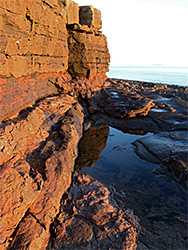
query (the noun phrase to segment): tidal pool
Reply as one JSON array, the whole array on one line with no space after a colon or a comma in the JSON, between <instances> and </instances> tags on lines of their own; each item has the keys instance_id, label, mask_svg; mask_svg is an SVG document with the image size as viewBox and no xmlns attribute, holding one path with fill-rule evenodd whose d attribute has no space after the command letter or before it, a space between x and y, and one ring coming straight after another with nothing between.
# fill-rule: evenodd
<instances>
[{"instance_id":1,"label":"tidal pool","mask_svg":"<svg viewBox=\"0 0 188 250\"><path fill-rule=\"evenodd\" d=\"M169 249L180 250L187 249L187 244L188 240L187 233L187 194L181 185L172 180L167 177L155 174L155 170L161 166L140 159L135 153L132 143L143 135L124 133L114 128L105 126L91 128L85 132L85 134L80 142L79 151L80 152L76 162L76 169L87 173L101 182L108 186L114 186L119 192L123 193L122 198L123 207L132 209L136 215L140 218L140 225L147 230L141 233L140 241L150 249ZM150 135L151 133L146 134Z\"/></svg>"}]
</instances>

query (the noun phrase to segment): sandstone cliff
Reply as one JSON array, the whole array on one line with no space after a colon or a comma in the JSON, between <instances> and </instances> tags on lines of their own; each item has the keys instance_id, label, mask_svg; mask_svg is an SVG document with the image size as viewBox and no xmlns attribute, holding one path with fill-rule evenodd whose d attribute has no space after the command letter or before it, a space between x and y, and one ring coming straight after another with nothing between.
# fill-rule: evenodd
<instances>
[{"instance_id":1,"label":"sandstone cliff","mask_svg":"<svg viewBox=\"0 0 188 250\"><path fill-rule=\"evenodd\" d=\"M100 11L90 6L79 7L77 3L70 0L5 0L0 2L0 131L0 212L1 216L0 227L0 249L31 249L36 250L49 248L54 249L72 244L82 248L81 242L89 247L92 242L94 248L98 249L103 243L107 246L119 244L129 249L135 248L138 225L136 218L128 212L124 213L116 206L109 201L109 191L98 182L94 184L93 198L87 198L88 193L84 194L84 198L77 199L77 214L70 219L72 212L68 210L68 204L76 202L66 198L66 192L75 188L76 184L72 182L72 172L77 154L77 144L82 135L84 115L83 107L78 102L79 98L89 99L93 96L93 91L98 90L105 80L110 57L108 51L106 38L100 30L102 25ZM90 202L94 204L86 219L79 219L83 212L79 209L80 203L85 204L85 209ZM114 221L117 225L116 229L110 228L108 234L95 235L95 228L110 227ZM77 186L90 186L94 181L84 176L83 183L78 182ZM77 229L80 233L79 237L73 233L69 235L68 231L73 230L78 221ZM114 240L116 231L121 238L121 242ZM95 218L93 227L89 221ZM106 224L102 225L105 217ZM64 228L68 232L64 234ZM85 235L81 233L84 229ZM96 242L100 239L100 244Z\"/></svg>"},{"instance_id":2,"label":"sandstone cliff","mask_svg":"<svg viewBox=\"0 0 188 250\"><path fill-rule=\"evenodd\" d=\"M1 95L0 114L0 121L18 113L22 109L32 104L37 100L50 95L56 94L65 82L68 83L71 78L76 76L88 78L94 88L101 85L106 78L105 74L108 70L109 56L107 45L106 38L99 30L101 27L101 16L99 11L90 6L79 8L78 4L70 0L12 0L1 1L0 8L0 90Z\"/></svg>"}]
</instances>

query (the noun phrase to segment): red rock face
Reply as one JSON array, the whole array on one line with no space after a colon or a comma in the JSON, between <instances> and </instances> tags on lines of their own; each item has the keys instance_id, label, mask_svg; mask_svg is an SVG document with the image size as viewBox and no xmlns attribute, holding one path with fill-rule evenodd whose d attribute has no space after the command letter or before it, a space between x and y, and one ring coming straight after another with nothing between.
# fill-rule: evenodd
<instances>
[{"instance_id":1,"label":"red rock face","mask_svg":"<svg viewBox=\"0 0 188 250\"><path fill-rule=\"evenodd\" d=\"M70 74L65 74L61 75L57 73L49 73L47 74L43 74L32 76L26 76L18 78L11 77L9 78L0 78L0 121L11 116L18 114L19 111L35 103L35 101L45 97L59 93L57 86L61 86L64 82L68 82L71 78Z\"/></svg>"},{"instance_id":2,"label":"red rock face","mask_svg":"<svg viewBox=\"0 0 188 250\"><path fill-rule=\"evenodd\" d=\"M136 249L136 238L139 231L139 226L137 218L128 210L123 212L121 209L110 200L110 193L108 189L100 183L89 176L85 174L80 174L74 173L73 182L68 195L68 199L62 200L60 213L58 214L57 219L52 228L54 237L50 249L92 249Z\"/></svg>"},{"instance_id":3,"label":"red rock face","mask_svg":"<svg viewBox=\"0 0 188 250\"><path fill-rule=\"evenodd\" d=\"M98 90L106 78L105 73L108 69L109 56L107 46L106 38L98 31L101 26L101 19L99 10L90 7L91 27L79 24L79 5L72 1L46 0L8 0L0 2L0 130L0 160L1 168L0 179L1 189L0 196L1 200L0 207L1 220L0 225L0 249L46 249L50 235L49 228L59 210L60 201L65 191L70 187L72 170L77 153L77 145L82 133L82 124L84 115L81 107L77 102L78 98L91 98L94 90ZM79 66L81 73L72 70L72 66L77 67L76 63L80 58L76 58L72 47L68 48L68 32L82 37L80 32L74 30L74 24L84 30L85 41L83 50L78 42L77 47L77 55L83 53L84 58Z\"/></svg>"},{"instance_id":4,"label":"red rock face","mask_svg":"<svg viewBox=\"0 0 188 250\"><path fill-rule=\"evenodd\" d=\"M12 76L19 77L36 72L42 73L45 72L65 72L68 66L67 62L68 58L67 33L66 26L66 16L65 11L62 11L62 6L56 1L45 1L37 0L33 1L19 0L15 0L11 1L5 1L1 2L0 14L1 18L0 37L1 44L0 51L0 76Z\"/></svg>"},{"instance_id":5,"label":"red rock face","mask_svg":"<svg viewBox=\"0 0 188 250\"><path fill-rule=\"evenodd\" d=\"M109 57L106 38L102 33L98 31L101 27L101 16L100 11L91 7L79 9L79 5L72 1L64 1L50 0L46 1L38 0L15 0L11 1L3 1L0 5L0 19L1 23L0 28L0 106L0 122L9 117L18 114L18 112L42 98L56 94L60 91L57 86L63 88L68 85L71 77L67 72L71 73L72 76L84 77L89 80L88 88L96 89L100 87L106 79L105 73L108 71ZM79 22L83 23L82 26Z\"/></svg>"},{"instance_id":6,"label":"red rock face","mask_svg":"<svg viewBox=\"0 0 188 250\"><path fill-rule=\"evenodd\" d=\"M0 248L6 250L11 240L11 245L12 249L24 249L25 245L32 247L38 247L35 249L42 249L48 243L49 233L49 227L59 210L61 197L70 185L71 181L71 173L77 153L77 145L82 133L82 129L83 115L81 106L75 101L73 97L66 95L59 95L61 96L50 97L43 100L31 109L26 111L17 118L1 126L0 146L1 172L0 180L1 188L1 196L0 211L1 215ZM11 237L12 233L14 233L13 242Z\"/></svg>"},{"instance_id":7,"label":"red rock face","mask_svg":"<svg viewBox=\"0 0 188 250\"><path fill-rule=\"evenodd\" d=\"M95 32L95 33L87 33L82 30L81 31L76 29L76 33L74 30L70 30L68 40L69 52L69 71L72 76L83 76L89 79L103 83L105 78L100 76L104 75L108 70L108 66L110 58L107 47L107 41L105 36L100 33Z\"/></svg>"},{"instance_id":8,"label":"red rock face","mask_svg":"<svg viewBox=\"0 0 188 250\"><path fill-rule=\"evenodd\" d=\"M1 208L1 218L0 241L1 243L5 242L8 237L13 233L16 227L20 221L24 216L28 208L34 201L41 191L37 184L37 178L33 179L29 174L30 167L28 163L20 160L20 162L22 165L22 173L16 169L17 167L15 163L14 168L9 167L5 165L1 166L1 174L0 178L1 182L1 190L0 194L1 202L0 208ZM24 166L28 168L28 172L23 173Z\"/></svg>"}]
</instances>

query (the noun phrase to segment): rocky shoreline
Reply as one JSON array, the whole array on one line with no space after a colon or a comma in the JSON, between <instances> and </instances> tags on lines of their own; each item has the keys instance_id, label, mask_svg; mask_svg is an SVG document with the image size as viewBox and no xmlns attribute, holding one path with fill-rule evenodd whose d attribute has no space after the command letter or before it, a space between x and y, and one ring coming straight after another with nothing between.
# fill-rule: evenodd
<instances>
[{"instance_id":1,"label":"rocky shoreline","mask_svg":"<svg viewBox=\"0 0 188 250\"><path fill-rule=\"evenodd\" d=\"M113 126L125 132L136 133L154 132L153 137L135 142L136 153L149 161L159 161L162 167L160 172L169 176L186 188L187 184L187 143L186 139L187 127L187 100L188 88L161 84L114 79L107 79L106 74L108 70L110 59L107 46L107 40L101 31L102 23L100 11L91 6L80 6L72 0L10 0L0 3L0 72L0 217L0 249L27 249L31 250L54 249L135 249L142 243L138 240L140 231L139 219L128 209L126 209L117 201L118 191L106 187L101 183L87 175L73 171L78 153L78 144L84 133L90 125L85 122L87 118L98 124L103 124L104 133L98 146L97 156L94 161L100 158L100 151L105 147L106 131L105 124ZM92 153L88 163L93 164ZM88 136L88 145L90 140Z\"/></svg>"},{"instance_id":2,"label":"rocky shoreline","mask_svg":"<svg viewBox=\"0 0 188 250\"><path fill-rule=\"evenodd\" d=\"M187 167L188 151L187 131L188 127L187 112L187 106L188 88L171 85L132 81L113 79L108 79L104 84L101 90L89 101L89 109L91 117L94 121L103 124L107 124L125 132L142 134L148 132L153 132L154 135L137 141L134 143L137 154L146 160L156 163L161 164L161 173L165 173L173 178L187 189L188 185L187 178L188 165Z\"/></svg>"},{"instance_id":3,"label":"rocky shoreline","mask_svg":"<svg viewBox=\"0 0 188 250\"><path fill-rule=\"evenodd\" d=\"M153 84L135 82L133 87L128 81L115 79L107 79L100 90L90 92L90 98L79 98L82 107L74 97L68 94L61 94L57 96L47 98L37 103L28 110L22 111L18 117L1 124L1 142L4 146L2 153L1 161L5 162L1 167L1 202L3 225L1 233L1 249L45 249L48 244L48 249L90 249L136 249L140 226L137 218L131 213L120 208L109 196L109 190L100 183L85 175L75 173L71 179L71 175L77 154L77 144L82 135L84 117L91 116L97 123L111 124L121 130L137 133L148 130L154 132L153 136L135 142L136 152L149 161L160 162L165 175L169 175L186 188L187 184L187 165L186 116L186 101L180 97L178 91L182 92L182 88ZM119 102L126 107L123 112L123 116L116 111L117 106L119 110ZM154 108L166 112L155 112ZM110 117L108 109L112 111ZM147 94L147 101L144 100Z\"/></svg>"}]
</instances>

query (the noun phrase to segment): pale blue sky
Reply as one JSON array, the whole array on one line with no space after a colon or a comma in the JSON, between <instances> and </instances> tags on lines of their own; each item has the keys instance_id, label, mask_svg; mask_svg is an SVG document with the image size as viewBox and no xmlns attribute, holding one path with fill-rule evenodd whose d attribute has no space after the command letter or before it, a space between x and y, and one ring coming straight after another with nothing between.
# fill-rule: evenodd
<instances>
[{"instance_id":1,"label":"pale blue sky","mask_svg":"<svg viewBox=\"0 0 188 250\"><path fill-rule=\"evenodd\" d=\"M109 49L111 56L111 65L141 65L162 64L168 66L184 66L188 67L188 0L118 0L114 1L110 0L75 0L80 5L92 5L101 10L103 25L102 31L107 36Z\"/></svg>"}]
</instances>

